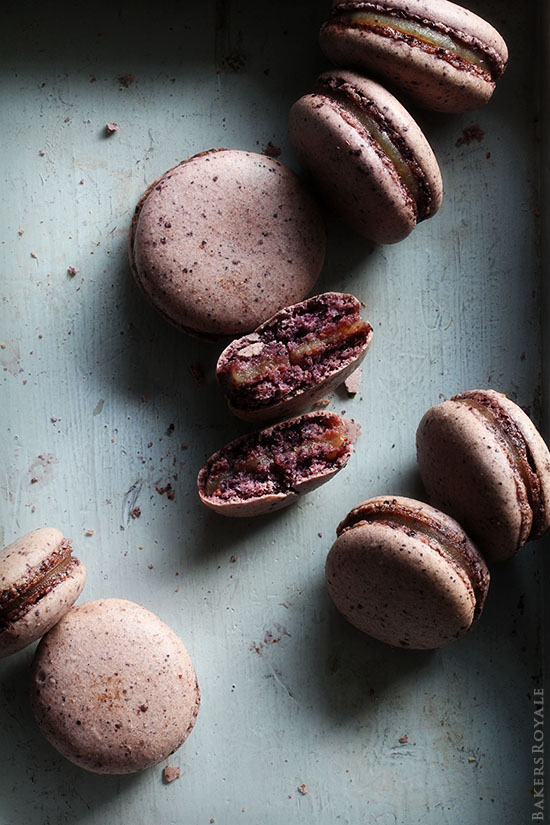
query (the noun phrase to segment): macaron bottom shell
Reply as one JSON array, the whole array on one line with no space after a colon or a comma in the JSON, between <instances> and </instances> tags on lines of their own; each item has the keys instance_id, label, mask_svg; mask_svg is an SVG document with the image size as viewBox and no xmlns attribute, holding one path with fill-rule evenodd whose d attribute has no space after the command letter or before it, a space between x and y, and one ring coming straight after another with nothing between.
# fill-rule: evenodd
<instances>
[{"instance_id":1,"label":"macaron bottom shell","mask_svg":"<svg viewBox=\"0 0 550 825\"><path fill-rule=\"evenodd\" d=\"M180 747L194 727L200 703L200 694L194 669L188 653L178 636L153 613L134 603L118 599L107 599L92 602L73 608L43 639L37 650L31 673L31 707L44 736L63 756L88 771L104 774L125 774L145 769L161 761Z\"/></svg>"}]
</instances>

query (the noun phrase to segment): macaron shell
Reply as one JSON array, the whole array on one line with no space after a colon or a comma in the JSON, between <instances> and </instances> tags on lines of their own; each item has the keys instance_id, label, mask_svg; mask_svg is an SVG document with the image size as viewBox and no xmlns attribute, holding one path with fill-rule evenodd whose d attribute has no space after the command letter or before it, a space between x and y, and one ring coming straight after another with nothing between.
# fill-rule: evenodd
<instances>
[{"instance_id":1,"label":"macaron shell","mask_svg":"<svg viewBox=\"0 0 550 825\"><path fill-rule=\"evenodd\" d=\"M328 21L320 30L320 46L333 63L374 73L402 89L418 104L430 109L447 112L461 112L475 109L485 104L493 93L495 84L472 72L458 68L440 58L404 41L382 36L363 28L348 28L342 23ZM506 45L499 33L486 21L466 9L445 0L389 0L375 3L375 11L402 10L428 22L433 21L441 23L451 31L460 31L467 40L480 41L493 49L506 64L508 53ZM334 3L334 8L344 6L347 11L359 10L366 5L361 2Z\"/></svg>"},{"instance_id":2,"label":"macaron shell","mask_svg":"<svg viewBox=\"0 0 550 825\"><path fill-rule=\"evenodd\" d=\"M470 582L420 535L413 536L396 526L382 522L360 523L341 534L329 552L326 563L326 578L328 591L339 612L355 627L380 641L395 646L417 649L431 649L445 646L468 631L474 619L475 597Z\"/></svg>"},{"instance_id":3,"label":"macaron shell","mask_svg":"<svg viewBox=\"0 0 550 825\"><path fill-rule=\"evenodd\" d=\"M510 462L497 436L464 405L447 401L432 407L423 417L416 432L417 456L420 474L431 504L448 513L460 522L471 535L487 560L496 561L511 557L524 540L530 526L529 504L521 486L517 484Z\"/></svg>"},{"instance_id":4,"label":"macaron shell","mask_svg":"<svg viewBox=\"0 0 550 825\"><path fill-rule=\"evenodd\" d=\"M182 330L210 338L250 331L282 307L305 298L315 284L323 263L326 242L324 221L317 206L293 172L274 159L254 153L221 149L202 153L187 160L170 170L150 187L138 205L130 234L130 260L135 278L152 305L169 321Z\"/></svg>"},{"instance_id":5,"label":"macaron shell","mask_svg":"<svg viewBox=\"0 0 550 825\"><path fill-rule=\"evenodd\" d=\"M43 568L44 564L58 549L64 538L63 533L56 528L46 527L34 530L20 537L4 548L0 554L0 591L5 592L13 591L14 594L20 593L23 589L35 580Z\"/></svg>"},{"instance_id":6,"label":"macaron shell","mask_svg":"<svg viewBox=\"0 0 550 825\"><path fill-rule=\"evenodd\" d=\"M347 116L345 108L321 92L305 95L292 106L289 116L289 132L291 141L300 159L313 176L325 200L362 235L378 243L395 243L407 237L417 224L416 208L410 193L405 188L395 169L356 118ZM417 124L395 97L377 83L345 70L336 70L321 75L320 79L333 77L358 91L361 96L373 100L401 137L428 177L433 191L434 213L441 202L442 184L438 165L430 146Z\"/></svg>"},{"instance_id":7,"label":"macaron shell","mask_svg":"<svg viewBox=\"0 0 550 825\"><path fill-rule=\"evenodd\" d=\"M178 636L154 614L134 603L116 598L91 602L74 608L42 639L33 664L31 678L31 706L41 729L48 741L69 760L89 771L106 774L132 773L158 763L179 748L194 726L199 707L200 697L194 669L188 653Z\"/></svg>"},{"instance_id":8,"label":"macaron shell","mask_svg":"<svg viewBox=\"0 0 550 825\"><path fill-rule=\"evenodd\" d=\"M84 565L78 559L72 558L70 565L70 575L59 582L35 604L30 607L20 618L9 624L7 628L0 632L0 659L16 652L31 644L50 630L72 606L83 590L86 580L86 571Z\"/></svg>"}]
</instances>

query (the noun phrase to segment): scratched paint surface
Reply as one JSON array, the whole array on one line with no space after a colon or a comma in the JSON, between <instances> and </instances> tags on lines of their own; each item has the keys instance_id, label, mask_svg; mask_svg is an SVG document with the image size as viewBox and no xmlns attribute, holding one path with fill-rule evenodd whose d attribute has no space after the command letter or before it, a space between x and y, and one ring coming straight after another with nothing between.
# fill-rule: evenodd
<instances>
[{"instance_id":1,"label":"scratched paint surface","mask_svg":"<svg viewBox=\"0 0 550 825\"><path fill-rule=\"evenodd\" d=\"M2 150L0 355L1 385L0 537L3 543L46 523L63 529L89 570L84 599L113 596L133 599L156 612L183 637L196 666L204 698L196 727L186 745L167 762L181 767L181 779L164 786L160 766L131 777L94 777L69 764L44 742L27 709L26 682L32 650L0 663L0 821L3 825L81 823L253 823L427 825L459 822L498 825L531 821L533 689L541 684L542 540L495 572L483 620L469 636L440 652L396 651L361 636L338 617L323 588L323 565L339 519L362 499L382 492L422 496L415 468L414 433L422 413L442 397L482 385L502 389L540 421L545 407L540 340L541 268L538 252L539 171L532 28L524 7L490 0L469 4L497 24L511 46L512 62L491 103L479 112L462 116L419 115L441 163L446 195L440 214L398 246L372 248L342 227L331 225L327 260L317 289L349 289L365 302L375 333L356 398L335 392L328 407L359 419L364 430L354 458L337 478L292 508L260 520L226 521L198 506L195 476L206 456L247 427L227 414L213 375L218 350L181 335L158 318L137 292L127 265L126 239L133 206L148 184L170 166L196 152L217 146L262 151L270 141L281 150L280 160L298 170L285 130L288 108L326 65L315 40L329 4L284 1L267 17L263 3L219 1L199 4L127 5L19 4L2 13ZM106 138L104 125L113 120L120 130Z\"/></svg>"}]
</instances>

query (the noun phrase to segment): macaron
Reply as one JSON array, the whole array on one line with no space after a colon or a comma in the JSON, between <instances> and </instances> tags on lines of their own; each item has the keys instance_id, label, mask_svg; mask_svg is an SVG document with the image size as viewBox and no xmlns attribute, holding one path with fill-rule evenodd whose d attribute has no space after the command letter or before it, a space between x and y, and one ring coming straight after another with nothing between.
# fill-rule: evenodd
<instances>
[{"instance_id":1,"label":"macaron","mask_svg":"<svg viewBox=\"0 0 550 825\"><path fill-rule=\"evenodd\" d=\"M359 424L328 411L316 411L281 422L258 432L240 437L212 455L199 472L197 481L199 496L204 505L222 515L234 517L255 516L283 508L296 501L298 497L324 484L346 465L353 451L353 444L360 432Z\"/></svg>"},{"instance_id":2,"label":"macaron","mask_svg":"<svg viewBox=\"0 0 550 825\"><path fill-rule=\"evenodd\" d=\"M216 374L232 412L240 418L250 421L265 421L295 414L304 409L343 382L355 371L365 356L372 339L372 326L360 316L361 304L353 295L336 292L326 292L281 310L251 333L232 342L221 354L217 362Z\"/></svg>"},{"instance_id":3,"label":"macaron","mask_svg":"<svg viewBox=\"0 0 550 825\"><path fill-rule=\"evenodd\" d=\"M383 81L398 88L419 106L443 112L462 112L480 108L491 98L497 81L507 67L508 51L505 41L492 25L467 9L446 0L334 0L331 18L321 27L320 46L333 63L375 75Z\"/></svg>"},{"instance_id":4,"label":"macaron","mask_svg":"<svg viewBox=\"0 0 550 825\"><path fill-rule=\"evenodd\" d=\"M542 437L531 420L520 407L504 395L491 389L477 389L460 394L429 409L419 423L416 439L419 471L429 499L436 506L449 513L464 526L488 561L493 562L507 560L529 540L541 536L550 527L550 453Z\"/></svg>"},{"instance_id":5,"label":"macaron","mask_svg":"<svg viewBox=\"0 0 550 825\"><path fill-rule=\"evenodd\" d=\"M291 108L289 116L289 132L291 141L301 161L310 173L321 195L336 215L347 221L358 233L379 244L395 243L407 237L418 223L434 215L441 205L443 188L439 166L430 145L417 123L397 99L379 84L350 71L336 69L323 74L318 78L314 92L299 99Z\"/></svg>"},{"instance_id":6,"label":"macaron","mask_svg":"<svg viewBox=\"0 0 550 825\"><path fill-rule=\"evenodd\" d=\"M193 729L199 708L200 694L193 664L182 641L161 619L140 605L121 599L102 599L75 607L41 640L31 670L31 707L42 732L51 745L72 762L89 771L102 774L125 774L145 769L163 760L180 747Z\"/></svg>"},{"instance_id":7,"label":"macaron","mask_svg":"<svg viewBox=\"0 0 550 825\"><path fill-rule=\"evenodd\" d=\"M129 238L129 257L135 279L154 308L179 329L207 339L249 332L283 307L306 297L314 286L324 261L326 234L324 220L317 205L293 172L274 158L245 151L214 149L191 157L167 172L149 187L136 207Z\"/></svg>"},{"instance_id":8,"label":"macaron","mask_svg":"<svg viewBox=\"0 0 550 825\"><path fill-rule=\"evenodd\" d=\"M329 552L326 562L326 580L328 591L338 611L359 630L385 643L402 648L429 649L442 647L464 635L480 617L489 584L489 571L480 553L456 521L433 507L406 497L394 496L381 496L367 500L352 510L338 526L336 541Z\"/></svg>"},{"instance_id":9,"label":"macaron","mask_svg":"<svg viewBox=\"0 0 550 825\"><path fill-rule=\"evenodd\" d=\"M85 565L72 555L71 541L55 528L39 528L19 538L4 548L0 554L0 659L26 647L43 635L66 613L80 595L86 580Z\"/></svg>"}]
</instances>

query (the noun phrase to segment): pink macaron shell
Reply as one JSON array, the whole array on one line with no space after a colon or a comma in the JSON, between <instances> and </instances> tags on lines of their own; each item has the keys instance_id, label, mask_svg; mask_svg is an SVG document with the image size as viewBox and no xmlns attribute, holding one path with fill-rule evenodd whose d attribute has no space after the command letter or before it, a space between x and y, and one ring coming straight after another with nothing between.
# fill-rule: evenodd
<instances>
[{"instance_id":1,"label":"pink macaron shell","mask_svg":"<svg viewBox=\"0 0 550 825\"><path fill-rule=\"evenodd\" d=\"M329 594L340 613L359 630L387 644L414 649L430 649L442 647L465 634L480 614L488 587L489 575L479 554L457 523L427 505L402 497L379 497L368 501L351 512L338 529L339 536L327 556L326 577ZM429 529L407 523L411 513L432 525ZM381 519L369 521L369 511L385 513ZM454 559L464 557L464 568ZM453 549L453 556L448 551L449 544Z\"/></svg>"},{"instance_id":2,"label":"pink macaron shell","mask_svg":"<svg viewBox=\"0 0 550 825\"><path fill-rule=\"evenodd\" d=\"M418 216L414 201L402 182L395 168L354 115L349 113L344 105L327 96L321 87L318 92L304 96L292 106L289 116L289 134L296 152L313 177L323 197L336 214L340 214L358 233L378 243L395 243L407 237L417 224ZM428 180L433 202L432 214L436 212L441 202L443 189L439 168L433 152L420 128L399 101L379 84L346 70L335 70L321 75L319 79L335 80L339 85L345 84L358 99L372 100L399 134Z\"/></svg>"},{"instance_id":3,"label":"pink macaron shell","mask_svg":"<svg viewBox=\"0 0 550 825\"><path fill-rule=\"evenodd\" d=\"M130 233L129 254L134 276L151 304L171 323L184 331L212 339L223 335L240 334L253 329L283 306L305 298L315 284L323 263L326 242L324 221L317 206L294 173L277 160L251 152L218 149L194 156L168 171L150 187L138 204Z\"/></svg>"},{"instance_id":4,"label":"pink macaron shell","mask_svg":"<svg viewBox=\"0 0 550 825\"><path fill-rule=\"evenodd\" d=\"M52 746L68 759L88 771L105 774L125 774L145 769L163 760L180 747L193 728L199 708L200 696L196 675L189 654L178 636L154 614L137 604L121 599L105 599L84 604L74 608L44 637L37 651L31 672L31 706L41 730Z\"/></svg>"},{"instance_id":5,"label":"pink macaron shell","mask_svg":"<svg viewBox=\"0 0 550 825\"><path fill-rule=\"evenodd\" d=\"M419 424L416 437L419 471L431 503L455 517L470 533L486 558L491 562L507 560L529 539L533 525L533 516L526 487L497 429L488 425L486 420L465 404L452 399L436 405L427 411ZM531 447L531 455L536 457L537 474L546 506L545 524L547 529L549 516L550 461L547 448L530 419L515 404L494 391L490 391L492 400L506 408ZM480 392L486 394L484 390L464 394L465 398Z\"/></svg>"},{"instance_id":6,"label":"pink macaron shell","mask_svg":"<svg viewBox=\"0 0 550 825\"><path fill-rule=\"evenodd\" d=\"M438 56L403 40L382 36L365 28L349 27L335 19L324 24L320 33L320 46L333 63L374 73L387 82L404 90L414 102L427 108L447 112L462 112L478 108L486 103L494 91L495 83L474 72L455 66ZM465 43L481 42L494 52L505 68L508 56L507 44L493 26L472 12L446 0L384 0L374 3L355 2L334 2L333 6L350 11L371 10L382 12L397 9L428 23L432 21L441 25L443 29L462 33Z\"/></svg>"},{"instance_id":7,"label":"pink macaron shell","mask_svg":"<svg viewBox=\"0 0 550 825\"><path fill-rule=\"evenodd\" d=\"M78 598L84 587L86 580L86 570L83 564L78 559L73 558L70 564L70 575L59 583L21 616L0 632L0 659L21 650L48 632L66 613Z\"/></svg>"}]
</instances>

